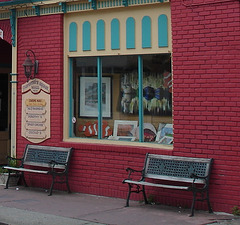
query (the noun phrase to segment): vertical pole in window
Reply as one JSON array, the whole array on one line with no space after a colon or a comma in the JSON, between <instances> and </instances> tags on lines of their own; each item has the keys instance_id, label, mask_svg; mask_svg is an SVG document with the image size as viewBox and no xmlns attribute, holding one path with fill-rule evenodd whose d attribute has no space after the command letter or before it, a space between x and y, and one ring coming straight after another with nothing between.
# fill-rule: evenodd
<instances>
[{"instance_id":1,"label":"vertical pole in window","mask_svg":"<svg viewBox=\"0 0 240 225\"><path fill-rule=\"evenodd\" d=\"M98 139L101 139L102 137L102 62L101 57L97 57L97 68L98 84Z\"/></svg>"},{"instance_id":2,"label":"vertical pole in window","mask_svg":"<svg viewBox=\"0 0 240 225\"><path fill-rule=\"evenodd\" d=\"M143 87L143 63L142 56L139 55L138 58L138 73L139 89L139 120L139 141L142 142L144 141L143 132Z\"/></svg>"},{"instance_id":3,"label":"vertical pole in window","mask_svg":"<svg viewBox=\"0 0 240 225\"><path fill-rule=\"evenodd\" d=\"M73 137L73 126L72 122L73 112L73 59L71 58L69 58L69 137Z\"/></svg>"}]
</instances>

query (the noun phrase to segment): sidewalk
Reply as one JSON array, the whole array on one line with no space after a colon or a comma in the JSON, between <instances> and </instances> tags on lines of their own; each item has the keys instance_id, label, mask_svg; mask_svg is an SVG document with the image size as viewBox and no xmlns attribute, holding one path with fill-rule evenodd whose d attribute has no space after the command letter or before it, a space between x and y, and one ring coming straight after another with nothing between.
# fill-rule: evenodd
<instances>
[{"instance_id":1,"label":"sidewalk","mask_svg":"<svg viewBox=\"0 0 240 225\"><path fill-rule=\"evenodd\" d=\"M20 186L19 189L15 187L11 187L8 189L4 189L4 186L0 186L0 225L81 225L166 225L202 225L207 224L236 225L240 224L240 220L232 215L226 214L210 214L204 211L195 211L195 217L189 217L190 209L182 209L160 205L145 205L139 202L134 201L130 201L130 207L124 207L126 201L122 199L111 198L89 195L78 193L73 193L69 194L65 192L54 191L52 196L48 196L44 189L27 188Z\"/></svg>"}]
</instances>

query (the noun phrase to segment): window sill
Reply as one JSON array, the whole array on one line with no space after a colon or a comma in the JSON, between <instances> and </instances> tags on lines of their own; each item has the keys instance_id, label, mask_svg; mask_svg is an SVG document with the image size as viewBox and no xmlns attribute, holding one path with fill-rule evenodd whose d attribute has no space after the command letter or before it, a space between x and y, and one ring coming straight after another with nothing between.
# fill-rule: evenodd
<instances>
[{"instance_id":1,"label":"window sill","mask_svg":"<svg viewBox=\"0 0 240 225\"><path fill-rule=\"evenodd\" d=\"M135 142L127 141L120 141L101 139L102 140L97 139L87 138L66 138L68 139L64 139L63 142L79 144L94 145L114 146L118 147L123 146L138 148L138 149L142 147L142 148L147 149L145 148L154 149L169 150L173 150L173 145L169 145L161 144L146 142L139 142L133 141Z\"/></svg>"}]
</instances>

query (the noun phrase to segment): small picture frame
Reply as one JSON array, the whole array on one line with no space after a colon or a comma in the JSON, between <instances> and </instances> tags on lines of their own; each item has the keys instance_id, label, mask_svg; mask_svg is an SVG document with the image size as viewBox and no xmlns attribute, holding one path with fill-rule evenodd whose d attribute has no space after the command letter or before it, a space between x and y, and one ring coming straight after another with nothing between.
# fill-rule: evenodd
<instances>
[{"instance_id":1,"label":"small picture frame","mask_svg":"<svg viewBox=\"0 0 240 225\"><path fill-rule=\"evenodd\" d=\"M159 123L158 129L155 141L158 142L165 136L170 136L170 138L173 134L173 124L171 124Z\"/></svg>"},{"instance_id":2,"label":"small picture frame","mask_svg":"<svg viewBox=\"0 0 240 225\"><path fill-rule=\"evenodd\" d=\"M161 144L172 144L173 142L173 137L167 136L163 136L165 137L162 137L158 143Z\"/></svg>"},{"instance_id":3,"label":"small picture frame","mask_svg":"<svg viewBox=\"0 0 240 225\"><path fill-rule=\"evenodd\" d=\"M114 140L123 141L135 141L136 137L126 136L118 136L114 138L116 139Z\"/></svg>"},{"instance_id":4,"label":"small picture frame","mask_svg":"<svg viewBox=\"0 0 240 225\"><path fill-rule=\"evenodd\" d=\"M127 137L132 137L132 135L131 131L137 127L138 123L138 121L119 120L115 120L114 123L114 127L113 136L116 137L122 136Z\"/></svg>"}]
</instances>

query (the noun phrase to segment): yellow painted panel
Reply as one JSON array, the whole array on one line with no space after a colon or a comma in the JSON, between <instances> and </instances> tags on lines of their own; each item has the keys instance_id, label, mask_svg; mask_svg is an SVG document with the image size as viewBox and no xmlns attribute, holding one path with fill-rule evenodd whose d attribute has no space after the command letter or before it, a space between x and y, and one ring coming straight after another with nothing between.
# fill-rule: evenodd
<instances>
[{"instance_id":1,"label":"yellow painted panel","mask_svg":"<svg viewBox=\"0 0 240 225\"><path fill-rule=\"evenodd\" d=\"M154 4L141 6L129 7L113 9L97 10L78 13L70 13L65 15L65 23L64 30L65 38L64 36L65 44L65 51L69 57L80 56L90 56L113 55L142 54L167 53L172 52L171 33L171 17L170 4ZM168 18L168 47L160 48L158 46L158 18L161 14L165 14ZM148 16L151 18L152 26L151 30L152 44L152 48L142 49L142 40L141 21L144 16ZM134 17L136 24L136 49L126 49L126 21L129 16ZM111 22L113 18L117 18L120 22L120 50L111 50ZM96 50L96 25L98 20L103 19L105 22L105 50L99 51ZM78 27L78 45L77 52L69 52L68 46L69 40L69 26L71 22L76 22ZM82 51L82 26L85 21L89 21L91 24L91 51Z\"/></svg>"}]
</instances>

